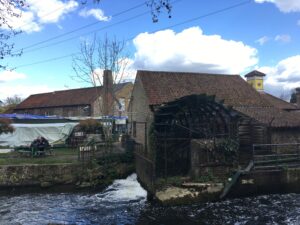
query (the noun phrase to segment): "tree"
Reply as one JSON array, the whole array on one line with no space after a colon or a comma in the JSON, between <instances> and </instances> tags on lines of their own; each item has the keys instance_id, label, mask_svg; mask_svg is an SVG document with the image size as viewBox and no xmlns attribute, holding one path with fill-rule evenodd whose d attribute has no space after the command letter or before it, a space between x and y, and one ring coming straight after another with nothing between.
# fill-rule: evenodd
<instances>
[{"instance_id":1,"label":"tree","mask_svg":"<svg viewBox=\"0 0 300 225\"><path fill-rule=\"evenodd\" d=\"M113 90L109 89L109 94L112 98L108 98L108 93L105 93L106 88L104 86L104 93L100 96L99 89L95 87L96 95L100 97L96 100L100 114L103 115L107 115L108 109L114 110L115 103L117 103L118 107L121 107L120 101L116 98L114 89L118 83L120 83L122 79L127 66L129 62L129 58L127 56L125 52L125 41L119 41L115 38L109 39L106 34L102 41L95 36L91 41L85 40L80 45L80 54L73 57L73 69L75 73L74 79L88 84L94 87L102 86L104 82L103 77L105 70L110 70L112 73L112 89ZM105 140L110 140L111 136L111 128L107 126L103 126L103 131L105 136Z\"/></svg>"},{"instance_id":2,"label":"tree","mask_svg":"<svg viewBox=\"0 0 300 225\"><path fill-rule=\"evenodd\" d=\"M21 32L21 31L16 30L14 29L11 21L10 18L16 17L17 18L21 17L21 10L19 10L25 6L25 4L23 0L0 0L0 60L3 60L5 57L10 56L14 57L15 56L19 56L23 53L21 52L13 52L14 44L9 41L10 39ZM0 62L0 69L5 69L7 68L4 64L3 66Z\"/></svg>"},{"instance_id":3,"label":"tree","mask_svg":"<svg viewBox=\"0 0 300 225\"><path fill-rule=\"evenodd\" d=\"M113 80L113 84L117 84L121 82L124 76L124 74L129 62L129 58L125 52L125 41L119 41L115 38L111 39L110 40L107 35L102 40L98 39L95 35L91 41L85 40L80 45L80 54L73 57L73 63L72 67L75 74L72 78L78 81L83 82L91 86L95 87L103 85L103 71L108 70L112 71ZM104 106L103 108L103 103L99 99L98 103L100 111L103 115ZM120 108L120 103L116 97L113 89L111 94L112 94L114 100ZM95 89L96 91L99 89Z\"/></svg>"},{"instance_id":4,"label":"tree","mask_svg":"<svg viewBox=\"0 0 300 225\"><path fill-rule=\"evenodd\" d=\"M300 88L298 87L299 88L295 88L295 89L291 91L290 103L295 103L293 104L297 103L297 93L299 93L300 92Z\"/></svg>"},{"instance_id":5,"label":"tree","mask_svg":"<svg viewBox=\"0 0 300 225\"><path fill-rule=\"evenodd\" d=\"M171 19L172 4L171 6L170 0L147 0L146 3L146 4L151 10L152 20L154 23L158 22L158 18L160 14L163 10L167 11L169 19L170 17ZM95 2L99 3L102 1L100 0L94 0ZM88 0L84 0L86 1L82 1L83 4L87 3Z\"/></svg>"},{"instance_id":6,"label":"tree","mask_svg":"<svg viewBox=\"0 0 300 225\"><path fill-rule=\"evenodd\" d=\"M172 8L171 4L169 0L148 0L146 3L149 8L150 6L152 17L153 22L158 22L158 17L162 10L166 10L168 14L169 18L171 18L171 12Z\"/></svg>"},{"instance_id":7,"label":"tree","mask_svg":"<svg viewBox=\"0 0 300 225\"><path fill-rule=\"evenodd\" d=\"M290 103L297 103L296 94L296 92L292 92L291 95L290 99Z\"/></svg>"},{"instance_id":8,"label":"tree","mask_svg":"<svg viewBox=\"0 0 300 225\"><path fill-rule=\"evenodd\" d=\"M20 18L22 15L22 9L29 6L26 5L26 0L0 0L0 59L1 60L8 56L14 57L22 55L22 50L13 52L14 47L14 43L9 41L11 38L22 32L20 29L14 29L11 18ZM158 22L158 18L161 12L165 10L168 14L169 18L171 18L171 11L172 7L169 0L147 0L146 5L151 9L152 21L154 22ZM7 66L2 64L0 61L0 69L7 69ZM77 0L83 4L84 4L91 0ZM101 0L93 0L96 4L101 2Z\"/></svg>"},{"instance_id":9,"label":"tree","mask_svg":"<svg viewBox=\"0 0 300 225\"><path fill-rule=\"evenodd\" d=\"M16 95L9 97L7 97L2 103L1 105L0 103L0 113L3 113L12 111L16 106L17 105L23 101L24 100L20 97Z\"/></svg>"},{"instance_id":10,"label":"tree","mask_svg":"<svg viewBox=\"0 0 300 225\"><path fill-rule=\"evenodd\" d=\"M5 101L5 105L16 105L22 102L23 100L22 98L17 95L13 95L15 96L7 97Z\"/></svg>"}]
</instances>

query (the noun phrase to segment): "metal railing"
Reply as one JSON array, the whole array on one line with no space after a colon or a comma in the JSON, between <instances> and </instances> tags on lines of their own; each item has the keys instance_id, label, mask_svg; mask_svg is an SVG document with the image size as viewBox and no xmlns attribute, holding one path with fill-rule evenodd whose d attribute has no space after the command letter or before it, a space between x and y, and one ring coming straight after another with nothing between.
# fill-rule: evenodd
<instances>
[{"instance_id":1,"label":"metal railing","mask_svg":"<svg viewBox=\"0 0 300 225\"><path fill-rule=\"evenodd\" d=\"M284 143L282 144L253 144L253 158L254 168L266 169L270 168L270 169L274 168L285 167L300 167L300 143Z\"/></svg>"}]
</instances>

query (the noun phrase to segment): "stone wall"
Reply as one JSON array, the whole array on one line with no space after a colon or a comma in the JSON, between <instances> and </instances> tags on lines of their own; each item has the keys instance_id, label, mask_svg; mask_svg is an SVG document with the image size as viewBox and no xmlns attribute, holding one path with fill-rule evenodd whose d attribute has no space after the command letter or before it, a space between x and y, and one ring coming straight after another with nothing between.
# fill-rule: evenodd
<instances>
[{"instance_id":1,"label":"stone wall","mask_svg":"<svg viewBox=\"0 0 300 225\"><path fill-rule=\"evenodd\" d=\"M242 197L246 196L266 194L281 193L291 193L293 192L300 193L300 168L291 168L287 169L268 171L255 171L244 174L242 174L237 183L234 187L229 194L230 197Z\"/></svg>"},{"instance_id":2,"label":"stone wall","mask_svg":"<svg viewBox=\"0 0 300 225\"><path fill-rule=\"evenodd\" d=\"M80 166L73 164L55 164L53 165L8 165L0 167L0 187L23 186L33 186L37 185L42 186L48 186L56 184L70 184L78 182L78 177L80 173L82 168Z\"/></svg>"},{"instance_id":3,"label":"stone wall","mask_svg":"<svg viewBox=\"0 0 300 225\"><path fill-rule=\"evenodd\" d=\"M113 108L109 114L109 115L122 116L127 116L128 114L128 106L130 101L133 85L132 83L128 83L121 89L116 91L116 98L120 100L120 102L122 98L125 104L125 110L123 111L119 111L119 109L118 105L116 101L114 101L113 106ZM94 101L92 105L92 109L91 116L100 116L104 115L104 108L102 98L102 96L99 97L99 98Z\"/></svg>"},{"instance_id":4,"label":"stone wall","mask_svg":"<svg viewBox=\"0 0 300 225\"><path fill-rule=\"evenodd\" d=\"M117 99L123 99L125 104L125 111L120 111L119 112L118 107L115 107L114 115L121 116L128 116L128 108L132 92L133 88L133 84L131 83L129 83L125 85L121 90L117 91L116 96Z\"/></svg>"},{"instance_id":5,"label":"stone wall","mask_svg":"<svg viewBox=\"0 0 300 225\"><path fill-rule=\"evenodd\" d=\"M92 104L91 116L99 116L103 115L103 107L102 98L101 96L97 98Z\"/></svg>"},{"instance_id":6,"label":"stone wall","mask_svg":"<svg viewBox=\"0 0 300 225\"><path fill-rule=\"evenodd\" d=\"M39 164L17 165L6 165L0 166L0 189L22 187L41 187L43 188L64 186L66 185L72 188L93 188L105 186L110 183L115 179L119 179L129 175L129 174L133 172L133 165L129 163L112 163L108 168L110 169L104 170L99 166L76 163L78 164L53 164L43 165Z\"/></svg>"},{"instance_id":7,"label":"stone wall","mask_svg":"<svg viewBox=\"0 0 300 225\"><path fill-rule=\"evenodd\" d=\"M150 110L147 97L146 96L145 91L142 85L141 81L139 77L137 77L134 86L132 93L132 97L129 109L129 120L131 127L131 131L132 137L135 141L144 145L148 143L149 142L145 138L148 134L144 132L148 132L150 128L150 126L153 120L153 114ZM146 128L144 127L147 126Z\"/></svg>"}]
</instances>

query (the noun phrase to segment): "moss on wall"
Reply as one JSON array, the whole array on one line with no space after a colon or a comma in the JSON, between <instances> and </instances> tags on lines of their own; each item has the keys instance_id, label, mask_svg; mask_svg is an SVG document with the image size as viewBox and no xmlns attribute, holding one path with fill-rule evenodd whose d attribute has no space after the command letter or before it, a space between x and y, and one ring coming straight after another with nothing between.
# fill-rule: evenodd
<instances>
[{"instance_id":1,"label":"moss on wall","mask_svg":"<svg viewBox=\"0 0 300 225\"><path fill-rule=\"evenodd\" d=\"M20 165L10 165L0 166L0 188L12 188L28 186L37 186L43 188L62 185L69 185L75 188L93 188L102 187L108 185L115 179L124 177L135 171L131 163L122 163L114 162L108 167L104 168L96 163L93 163L88 165L84 164L52 164L40 165L36 164Z\"/></svg>"}]
</instances>

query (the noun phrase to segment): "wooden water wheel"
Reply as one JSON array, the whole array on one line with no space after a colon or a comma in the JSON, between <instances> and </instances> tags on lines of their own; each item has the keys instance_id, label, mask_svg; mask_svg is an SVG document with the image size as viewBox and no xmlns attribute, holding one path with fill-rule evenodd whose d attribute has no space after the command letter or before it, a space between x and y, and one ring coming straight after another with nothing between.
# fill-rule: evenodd
<instances>
[{"instance_id":1,"label":"wooden water wheel","mask_svg":"<svg viewBox=\"0 0 300 225\"><path fill-rule=\"evenodd\" d=\"M191 139L210 139L231 133L233 117L234 119L237 113L225 107L222 102L216 100L214 96L210 96L204 95L194 95L186 96L171 102L162 105L156 109L154 117L154 131L156 138L156 172L158 176L171 176L188 174L187 173L190 167L190 143Z\"/></svg>"}]
</instances>

